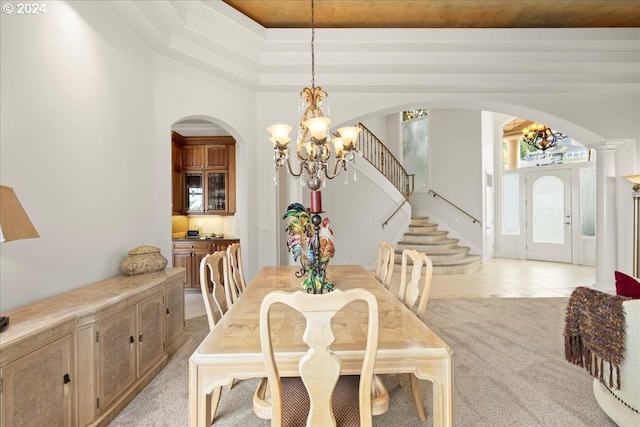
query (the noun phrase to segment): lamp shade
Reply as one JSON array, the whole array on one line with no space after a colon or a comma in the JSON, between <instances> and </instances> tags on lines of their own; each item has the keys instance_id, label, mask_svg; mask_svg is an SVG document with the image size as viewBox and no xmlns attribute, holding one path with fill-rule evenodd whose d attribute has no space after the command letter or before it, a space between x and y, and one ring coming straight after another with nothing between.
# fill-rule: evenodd
<instances>
[{"instance_id":1,"label":"lamp shade","mask_svg":"<svg viewBox=\"0 0 640 427\"><path fill-rule=\"evenodd\" d=\"M267 131L272 135L270 139L272 143L276 142L282 145L287 144L290 140L289 134L292 128L290 125L284 124L275 124L267 127Z\"/></svg>"},{"instance_id":2,"label":"lamp shade","mask_svg":"<svg viewBox=\"0 0 640 427\"><path fill-rule=\"evenodd\" d=\"M333 144L334 144L335 152L336 157L340 157L342 154L344 145L343 142L342 138L338 137L334 137L332 140Z\"/></svg>"},{"instance_id":3,"label":"lamp shade","mask_svg":"<svg viewBox=\"0 0 640 427\"><path fill-rule=\"evenodd\" d=\"M347 149L352 149L355 147L355 143L359 134L361 130L359 127L343 127L337 130L340 135L343 141L344 147Z\"/></svg>"},{"instance_id":4,"label":"lamp shade","mask_svg":"<svg viewBox=\"0 0 640 427\"><path fill-rule=\"evenodd\" d=\"M308 129L312 136L314 138L318 140L324 140L327 136L329 125L331 121L328 117L315 117L310 119L302 123Z\"/></svg>"},{"instance_id":5,"label":"lamp shade","mask_svg":"<svg viewBox=\"0 0 640 427\"><path fill-rule=\"evenodd\" d=\"M11 187L0 185L0 242L5 242L23 239L40 237L23 208L14 191Z\"/></svg>"},{"instance_id":6,"label":"lamp shade","mask_svg":"<svg viewBox=\"0 0 640 427\"><path fill-rule=\"evenodd\" d=\"M631 175L627 176L621 177L635 184L640 184L640 175Z\"/></svg>"}]
</instances>

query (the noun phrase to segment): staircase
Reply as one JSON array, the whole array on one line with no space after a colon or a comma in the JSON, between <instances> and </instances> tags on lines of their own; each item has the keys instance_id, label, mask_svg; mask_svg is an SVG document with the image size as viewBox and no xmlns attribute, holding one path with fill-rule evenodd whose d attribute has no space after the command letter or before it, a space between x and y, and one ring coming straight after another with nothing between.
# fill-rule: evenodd
<instances>
[{"instance_id":1,"label":"staircase","mask_svg":"<svg viewBox=\"0 0 640 427\"><path fill-rule=\"evenodd\" d=\"M402 251L405 249L411 249L426 253L431 258L434 269L434 274L448 274L465 273L477 269L480 265L481 261L481 257L476 255L469 255L470 247L458 246L458 239L447 238L448 232L439 230L437 224L430 223L427 217L413 217L409 226L409 232L404 234L404 239L398 242L395 253L395 266L399 270L402 260Z\"/></svg>"}]
</instances>

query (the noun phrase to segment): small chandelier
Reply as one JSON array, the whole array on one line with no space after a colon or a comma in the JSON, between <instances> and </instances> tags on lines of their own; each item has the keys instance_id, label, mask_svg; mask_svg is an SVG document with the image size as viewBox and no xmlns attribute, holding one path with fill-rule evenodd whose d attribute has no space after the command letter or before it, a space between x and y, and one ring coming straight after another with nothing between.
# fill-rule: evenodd
<instances>
[{"instance_id":1,"label":"small chandelier","mask_svg":"<svg viewBox=\"0 0 640 427\"><path fill-rule=\"evenodd\" d=\"M545 125L538 123L534 123L522 130L523 135L522 140L528 144L540 150L544 151L557 145L558 140L565 139L567 136L559 132L555 132Z\"/></svg>"},{"instance_id":2,"label":"small chandelier","mask_svg":"<svg viewBox=\"0 0 640 427\"><path fill-rule=\"evenodd\" d=\"M348 183L347 168L349 163L353 163L355 169L355 158L357 138L360 131L360 127L348 127L338 128L332 139L329 130L330 119L324 115L321 107L328 102L328 94L320 87L315 87L315 60L314 41L315 37L314 16L314 1L311 0L311 66L312 76L311 87L305 87L300 94L303 113L298 130L296 155L300 164L299 170L295 172L289 159L288 144L290 140L289 134L292 127L286 124L273 124L266 129L272 135L269 139L273 145L274 151L274 182L277 186L277 172L280 166L286 166L290 175L295 178L302 178L303 185L307 185L311 191L318 191L321 185L326 185L325 179L333 179L343 170L345 174L345 183ZM335 153L335 162L333 167L329 166L332 148L331 142ZM353 180L357 179L355 170Z\"/></svg>"}]
</instances>

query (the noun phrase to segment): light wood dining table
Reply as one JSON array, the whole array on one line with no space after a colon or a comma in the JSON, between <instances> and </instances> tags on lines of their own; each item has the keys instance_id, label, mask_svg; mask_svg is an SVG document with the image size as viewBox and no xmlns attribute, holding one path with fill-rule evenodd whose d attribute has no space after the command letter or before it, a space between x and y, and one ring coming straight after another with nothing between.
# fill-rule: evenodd
<instances>
[{"instance_id":1,"label":"light wood dining table","mask_svg":"<svg viewBox=\"0 0 640 427\"><path fill-rule=\"evenodd\" d=\"M216 388L228 384L234 379L242 379L266 377L266 371L260 345L259 324L260 305L265 295L273 290L295 291L301 289L301 279L295 277L296 266L270 266L262 268L249 284L241 296L193 353L189 363L189 426L208 426L211 418L208 397ZM433 386L433 426L453 426L453 352L438 336L374 278L373 273L358 265L330 265L327 270L327 277L337 289L366 288L376 296L379 307L379 340L375 366L375 374L414 373L418 378L431 381ZM354 302L338 313L333 324L336 340L331 348L342 360L342 373L346 375L360 373L366 338L367 311L363 302ZM281 376L298 376L298 361L308 348L302 341L301 336L306 326L302 315L285 306L273 306L272 311L272 339ZM252 405L252 396L247 396L247 405Z\"/></svg>"}]
</instances>

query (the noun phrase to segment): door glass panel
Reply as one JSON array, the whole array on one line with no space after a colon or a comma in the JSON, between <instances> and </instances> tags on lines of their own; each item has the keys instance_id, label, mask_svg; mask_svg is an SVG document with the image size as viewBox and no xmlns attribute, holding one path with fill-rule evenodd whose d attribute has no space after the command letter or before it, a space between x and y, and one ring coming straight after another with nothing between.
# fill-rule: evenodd
<instances>
[{"instance_id":1,"label":"door glass panel","mask_svg":"<svg viewBox=\"0 0 640 427\"><path fill-rule=\"evenodd\" d=\"M583 236L595 237L595 222L596 200L596 177L595 168L587 168L583 169L580 169L580 208L581 232Z\"/></svg>"},{"instance_id":2,"label":"door glass panel","mask_svg":"<svg viewBox=\"0 0 640 427\"><path fill-rule=\"evenodd\" d=\"M207 210L211 211L214 210L226 210L226 174L222 172L216 172L212 173L208 173L207 191L208 203Z\"/></svg>"},{"instance_id":3,"label":"door glass panel","mask_svg":"<svg viewBox=\"0 0 640 427\"><path fill-rule=\"evenodd\" d=\"M519 201L519 175L503 175L503 234L514 234L516 235L520 233L519 226L520 222Z\"/></svg>"},{"instance_id":4,"label":"door glass panel","mask_svg":"<svg viewBox=\"0 0 640 427\"><path fill-rule=\"evenodd\" d=\"M203 179L202 173L186 173L185 177L186 197L187 211L203 211L204 207L203 196L204 196Z\"/></svg>"},{"instance_id":5,"label":"door glass panel","mask_svg":"<svg viewBox=\"0 0 640 427\"><path fill-rule=\"evenodd\" d=\"M562 180L554 176L545 176L536 180L532 188L532 212L533 226L532 231L533 242L540 243L553 243L564 244L564 186Z\"/></svg>"}]
</instances>

